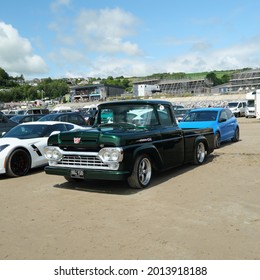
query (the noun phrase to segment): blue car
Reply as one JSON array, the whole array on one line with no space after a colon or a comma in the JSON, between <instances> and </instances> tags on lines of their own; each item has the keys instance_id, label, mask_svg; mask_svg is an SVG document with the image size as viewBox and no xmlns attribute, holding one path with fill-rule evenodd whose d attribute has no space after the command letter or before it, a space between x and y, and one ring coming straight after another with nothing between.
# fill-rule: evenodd
<instances>
[{"instance_id":1,"label":"blue car","mask_svg":"<svg viewBox=\"0 0 260 280\"><path fill-rule=\"evenodd\" d=\"M214 108L212 107L208 108L192 109L184 118L183 120L179 122L179 126L183 129L194 128L212 128L214 132L215 138L214 142L215 148L219 148L222 142L229 140L235 142L239 141L239 126L236 118L233 114L230 109L226 108Z\"/></svg>"}]
</instances>

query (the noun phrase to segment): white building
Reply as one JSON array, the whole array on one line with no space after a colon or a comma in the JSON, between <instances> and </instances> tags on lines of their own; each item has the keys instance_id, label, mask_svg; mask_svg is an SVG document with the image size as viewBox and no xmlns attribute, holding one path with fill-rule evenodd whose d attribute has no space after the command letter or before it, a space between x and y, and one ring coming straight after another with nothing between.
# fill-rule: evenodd
<instances>
[{"instance_id":1,"label":"white building","mask_svg":"<svg viewBox=\"0 0 260 280\"><path fill-rule=\"evenodd\" d=\"M135 96L145 97L148 96L152 96L153 93L157 92L161 92L159 85L154 84L156 85L140 84L135 84L133 88L133 92Z\"/></svg>"}]
</instances>

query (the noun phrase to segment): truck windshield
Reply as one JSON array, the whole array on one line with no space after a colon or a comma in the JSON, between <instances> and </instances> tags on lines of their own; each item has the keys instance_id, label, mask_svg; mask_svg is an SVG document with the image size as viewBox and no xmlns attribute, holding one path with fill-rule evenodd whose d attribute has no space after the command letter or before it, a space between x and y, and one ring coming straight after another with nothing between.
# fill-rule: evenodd
<instances>
[{"instance_id":1,"label":"truck windshield","mask_svg":"<svg viewBox=\"0 0 260 280\"><path fill-rule=\"evenodd\" d=\"M156 114L153 107L149 105L138 105L134 105L124 106L116 105L105 107L101 107L98 115L96 125L102 126L103 125L107 125L111 124L111 126L117 124L121 125L126 124L134 126L145 126L158 124L157 117L156 119Z\"/></svg>"}]
</instances>

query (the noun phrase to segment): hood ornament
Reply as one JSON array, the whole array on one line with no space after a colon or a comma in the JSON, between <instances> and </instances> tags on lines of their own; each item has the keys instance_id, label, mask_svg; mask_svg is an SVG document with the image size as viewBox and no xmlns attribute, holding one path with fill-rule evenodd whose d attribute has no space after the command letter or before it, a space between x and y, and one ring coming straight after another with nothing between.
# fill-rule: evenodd
<instances>
[{"instance_id":1,"label":"hood ornament","mask_svg":"<svg viewBox=\"0 0 260 280\"><path fill-rule=\"evenodd\" d=\"M81 140L81 138L77 138L79 137L72 139L74 140L74 144L79 144Z\"/></svg>"}]
</instances>

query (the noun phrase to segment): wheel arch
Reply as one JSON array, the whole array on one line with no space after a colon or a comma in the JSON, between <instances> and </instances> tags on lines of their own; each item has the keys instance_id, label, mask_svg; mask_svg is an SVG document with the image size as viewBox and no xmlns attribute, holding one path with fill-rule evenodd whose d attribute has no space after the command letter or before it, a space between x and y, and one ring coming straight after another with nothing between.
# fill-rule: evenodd
<instances>
[{"instance_id":1,"label":"wheel arch","mask_svg":"<svg viewBox=\"0 0 260 280\"><path fill-rule=\"evenodd\" d=\"M154 145L150 145L148 146L142 147L142 146L136 149L133 154L133 162L134 162L136 158L142 154L145 154L149 156L151 160L152 166L152 167L154 170L158 170L161 169L162 165L163 165L163 161L159 152L155 146Z\"/></svg>"},{"instance_id":2,"label":"wheel arch","mask_svg":"<svg viewBox=\"0 0 260 280\"><path fill-rule=\"evenodd\" d=\"M7 163L10 156L14 151L19 150L19 149L24 151L29 155L30 163L30 169L32 166L32 157L30 151L23 146L18 146L14 147L12 150L11 149L8 153L5 158L4 165L5 171L7 167Z\"/></svg>"},{"instance_id":3,"label":"wheel arch","mask_svg":"<svg viewBox=\"0 0 260 280\"><path fill-rule=\"evenodd\" d=\"M208 141L206 137L202 135L201 135L197 137L196 138L193 145L193 151L195 150L198 143L199 142L203 142L205 146L205 148L208 154L209 152L209 145Z\"/></svg>"}]
</instances>

